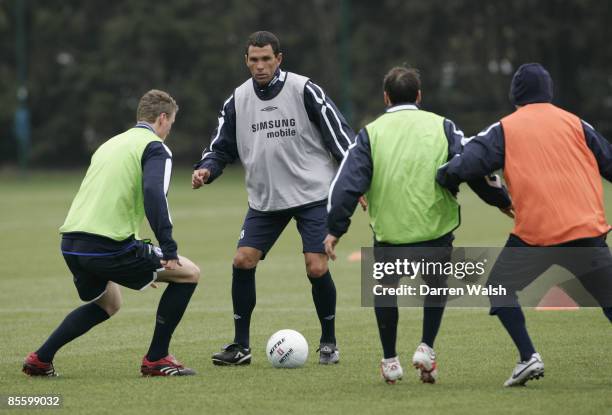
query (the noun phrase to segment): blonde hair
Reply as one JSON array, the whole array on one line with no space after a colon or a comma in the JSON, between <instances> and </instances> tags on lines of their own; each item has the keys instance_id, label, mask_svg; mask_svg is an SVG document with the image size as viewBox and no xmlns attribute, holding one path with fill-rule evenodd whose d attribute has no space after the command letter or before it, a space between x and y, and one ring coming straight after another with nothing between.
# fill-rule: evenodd
<instances>
[{"instance_id":1,"label":"blonde hair","mask_svg":"<svg viewBox=\"0 0 612 415\"><path fill-rule=\"evenodd\" d=\"M177 112L179 108L175 100L167 93L160 90L152 89L143 95L139 102L137 110L137 121L145 121L153 124L157 118L161 113L165 113L169 116Z\"/></svg>"}]
</instances>

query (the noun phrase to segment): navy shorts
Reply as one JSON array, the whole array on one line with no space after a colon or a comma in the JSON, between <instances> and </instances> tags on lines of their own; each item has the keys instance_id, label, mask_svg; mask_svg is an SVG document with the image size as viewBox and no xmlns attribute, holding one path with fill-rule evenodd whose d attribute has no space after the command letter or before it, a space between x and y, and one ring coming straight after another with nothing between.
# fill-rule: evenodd
<instances>
[{"instance_id":1,"label":"navy shorts","mask_svg":"<svg viewBox=\"0 0 612 415\"><path fill-rule=\"evenodd\" d=\"M558 286L579 303L586 304L592 307L593 299L603 308L612 307L612 256L606 241L607 235L570 241L562 244L545 247L534 247L528 244L515 235L511 234L508 239L504 248L500 253L492 269L486 285L503 285L509 293L505 296L490 296L491 305L490 314L495 315L501 307L519 307L517 293L532 283L552 265L558 265L572 273L579 282L578 286L569 281ZM587 293L593 298L585 297ZM569 248L583 248L573 250ZM583 295L582 290L587 290Z\"/></svg>"},{"instance_id":2,"label":"navy shorts","mask_svg":"<svg viewBox=\"0 0 612 415\"><path fill-rule=\"evenodd\" d=\"M291 219L295 219L298 231L301 236L304 253L325 253L323 242L327 234L327 216L326 201L312 205L299 207L276 212L263 212L249 208L242 227L237 247L253 247L263 252L262 259L264 259L267 253L272 247Z\"/></svg>"},{"instance_id":3,"label":"navy shorts","mask_svg":"<svg viewBox=\"0 0 612 415\"><path fill-rule=\"evenodd\" d=\"M141 290L149 286L157 277L157 272L163 270L161 263L162 253L160 249L145 241L135 240L128 249L115 255L98 254L90 255L79 253L78 242L73 239L62 239L62 250L64 258L73 276L73 280L81 300L89 302L96 300L105 293L107 284L111 281L134 290Z\"/></svg>"},{"instance_id":4,"label":"navy shorts","mask_svg":"<svg viewBox=\"0 0 612 415\"><path fill-rule=\"evenodd\" d=\"M451 232L438 238L431 240L419 242L402 244L392 244L374 240L374 246L373 253L376 262L394 262L398 260L420 261L437 262L445 263L451 261L451 257L453 249L454 234ZM448 287L446 275L433 274L421 277L427 286L433 288L444 288ZM447 300L447 295L435 295L429 294L424 299L424 306L429 307L445 307ZM384 296L374 296L374 303L375 307L397 307L397 296L382 295ZM384 286L397 287L400 282L401 277L394 275L386 275L379 282Z\"/></svg>"}]
</instances>

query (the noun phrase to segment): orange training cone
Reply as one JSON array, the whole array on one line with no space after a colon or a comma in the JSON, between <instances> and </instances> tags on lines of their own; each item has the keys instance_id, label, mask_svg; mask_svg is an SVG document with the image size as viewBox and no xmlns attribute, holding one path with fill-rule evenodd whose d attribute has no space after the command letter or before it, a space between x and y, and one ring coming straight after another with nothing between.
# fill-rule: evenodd
<instances>
[{"instance_id":1,"label":"orange training cone","mask_svg":"<svg viewBox=\"0 0 612 415\"><path fill-rule=\"evenodd\" d=\"M360 251L355 251L350 254L347 259L348 259L349 262L357 262L361 260L361 251L359 250Z\"/></svg>"},{"instance_id":2,"label":"orange training cone","mask_svg":"<svg viewBox=\"0 0 612 415\"><path fill-rule=\"evenodd\" d=\"M550 289L540 301L536 309L538 311L570 310L578 310L579 308L578 304L564 291L557 286L555 286Z\"/></svg>"}]
</instances>

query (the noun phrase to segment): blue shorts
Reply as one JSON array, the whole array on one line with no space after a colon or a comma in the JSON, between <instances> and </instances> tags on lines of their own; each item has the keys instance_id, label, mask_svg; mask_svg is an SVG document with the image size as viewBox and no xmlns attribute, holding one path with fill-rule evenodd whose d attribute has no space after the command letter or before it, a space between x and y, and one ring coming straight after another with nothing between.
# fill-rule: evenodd
<instances>
[{"instance_id":1,"label":"blue shorts","mask_svg":"<svg viewBox=\"0 0 612 415\"><path fill-rule=\"evenodd\" d=\"M105 293L108 282L111 281L128 288L136 290L142 290L150 285L157 277L157 272L163 270L160 260L162 256L160 249L142 240L135 240L124 249L112 255L96 253L89 254L79 252L82 245L78 239L63 237L62 242L62 249L64 258L68 267L73 275L73 280L82 301L90 302L98 299Z\"/></svg>"},{"instance_id":2,"label":"blue shorts","mask_svg":"<svg viewBox=\"0 0 612 415\"><path fill-rule=\"evenodd\" d=\"M517 293L527 287L549 268L553 265L558 265L572 273L581 285L575 285L569 280L557 286L580 304L581 303L588 307L593 306L593 299L603 308L612 307L612 256L606 241L606 235L569 241L564 243L547 247L535 247L528 244L515 235L511 233L505 246L499 255L489 275L486 285L503 285L509 294L502 296L490 296L491 305L490 314L494 315L503 307L519 307ZM584 289L592 298L584 296Z\"/></svg>"},{"instance_id":3,"label":"blue shorts","mask_svg":"<svg viewBox=\"0 0 612 415\"><path fill-rule=\"evenodd\" d=\"M304 253L325 253L323 242L327 234L327 217L326 200L315 204L274 212L263 212L249 208L243 224L238 243L238 247L253 247L263 252L262 259L264 259L267 253L272 247L280 235L292 218L296 221L297 229L301 236Z\"/></svg>"}]
</instances>

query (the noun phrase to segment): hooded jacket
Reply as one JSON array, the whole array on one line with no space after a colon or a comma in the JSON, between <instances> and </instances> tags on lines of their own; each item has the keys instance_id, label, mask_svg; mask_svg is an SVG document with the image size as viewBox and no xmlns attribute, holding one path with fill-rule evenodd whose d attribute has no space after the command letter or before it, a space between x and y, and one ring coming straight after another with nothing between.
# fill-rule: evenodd
<instances>
[{"instance_id":1,"label":"hooded jacket","mask_svg":"<svg viewBox=\"0 0 612 415\"><path fill-rule=\"evenodd\" d=\"M530 245L545 246L555 245L577 239L600 236L611 230L605 217L601 176L612 182L612 145L595 131L593 127L576 116L553 105L552 80L546 70L540 64L527 64L520 67L514 75L510 90L510 99L519 109L470 139L462 154L440 169L436 180L445 187L452 187L463 181L503 168L505 177L515 209L515 226L512 233Z\"/></svg>"}]
</instances>

